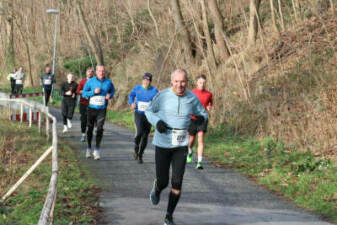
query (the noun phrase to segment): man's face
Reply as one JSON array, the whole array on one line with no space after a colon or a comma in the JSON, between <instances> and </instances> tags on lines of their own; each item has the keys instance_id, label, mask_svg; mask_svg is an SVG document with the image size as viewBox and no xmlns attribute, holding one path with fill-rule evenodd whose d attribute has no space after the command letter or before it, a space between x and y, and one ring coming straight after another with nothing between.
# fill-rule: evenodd
<instances>
[{"instance_id":1,"label":"man's face","mask_svg":"<svg viewBox=\"0 0 337 225\"><path fill-rule=\"evenodd\" d=\"M67 76L67 80L69 84L70 83L74 80L74 76L72 74L68 74Z\"/></svg>"},{"instance_id":2,"label":"man's face","mask_svg":"<svg viewBox=\"0 0 337 225\"><path fill-rule=\"evenodd\" d=\"M51 71L50 67L46 67L45 71L47 72L45 73L50 73Z\"/></svg>"},{"instance_id":3,"label":"man's face","mask_svg":"<svg viewBox=\"0 0 337 225\"><path fill-rule=\"evenodd\" d=\"M205 90L206 84L206 80L202 78L199 78L197 81L197 88L200 90Z\"/></svg>"},{"instance_id":4,"label":"man's face","mask_svg":"<svg viewBox=\"0 0 337 225\"><path fill-rule=\"evenodd\" d=\"M87 78L92 78L94 74L94 70L92 69L88 69L90 70L87 70L86 74Z\"/></svg>"},{"instance_id":5,"label":"man's face","mask_svg":"<svg viewBox=\"0 0 337 225\"><path fill-rule=\"evenodd\" d=\"M175 73L171 79L172 88L174 93L179 96L183 96L185 94L187 87L188 82L186 78L185 77L183 72L175 72Z\"/></svg>"},{"instance_id":6,"label":"man's face","mask_svg":"<svg viewBox=\"0 0 337 225\"><path fill-rule=\"evenodd\" d=\"M143 79L142 82L142 86L146 88L148 88L150 86L151 82L151 81L147 79Z\"/></svg>"},{"instance_id":7,"label":"man's face","mask_svg":"<svg viewBox=\"0 0 337 225\"><path fill-rule=\"evenodd\" d=\"M104 78L105 74L105 67L103 66L98 66L96 69L96 74L98 79L100 79L100 80Z\"/></svg>"}]
</instances>

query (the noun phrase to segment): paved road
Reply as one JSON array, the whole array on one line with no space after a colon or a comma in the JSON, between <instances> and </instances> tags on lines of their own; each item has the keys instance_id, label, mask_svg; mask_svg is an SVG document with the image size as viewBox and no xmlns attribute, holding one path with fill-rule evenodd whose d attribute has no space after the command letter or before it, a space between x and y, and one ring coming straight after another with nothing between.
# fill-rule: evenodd
<instances>
[{"instance_id":1,"label":"paved road","mask_svg":"<svg viewBox=\"0 0 337 225\"><path fill-rule=\"evenodd\" d=\"M175 222L179 225L221 225L244 224L265 225L269 224L282 225L323 225L328 224L317 217L283 200L251 182L241 175L229 169L216 168L206 163L204 171L195 170L193 165L188 165L185 173L182 196L174 214ZM144 154L144 164L140 165L132 158L133 140L133 133L125 129L106 122L104 136L102 144L100 161L85 160L85 143L79 142L80 132L78 117L74 119L72 131L65 135L59 134L80 149L78 156L96 178L97 182L104 190L99 197L100 204L104 209L104 214L99 224L120 225L158 225L163 223L167 205L168 189L162 192L161 201L158 206L152 206L149 200L149 194L155 174L154 167L154 149L151 144ZM59 131L62 131L62 124L59 124ZM51 113L56 113L54 109Z\"/></svg>"}]
</instances>

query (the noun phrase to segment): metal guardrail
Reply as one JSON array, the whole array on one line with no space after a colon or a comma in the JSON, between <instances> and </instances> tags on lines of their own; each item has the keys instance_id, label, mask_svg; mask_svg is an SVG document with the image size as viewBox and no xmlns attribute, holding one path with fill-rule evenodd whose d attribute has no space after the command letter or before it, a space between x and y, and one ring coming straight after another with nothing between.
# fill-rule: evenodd
<instances>
[{"instance_id":1,"label":"metal guardrail","mask_svg":"<svg viewBox=\"0 0 337 225\"><path fill-rule=\"evenodd\" d=\"M17 182L17 183L13 185L9 191L2 197L1 201L5 201L34 170L52 151L52 172L47 195L45 201L44 205L39 218L38 225L49 225L53 223L53 217L57 191L58 169L58 146L57 129L56 127L57 121L55 117L49 113L48 107L43 107L39 106L29 103L25 100L20 99L16 99L0 98L0 102L6 102L8 105L9 118L10 118L12 105L20 106L20 120L22 123L23 113L23 109L24 105L29 107L29 126L32 127L32 110L39 110L40 114L38 121L39 134L41 131L41 122L42 112L45 116L46 120L46 134L48 140L49 138L50 118L53 122L52 127L52 144Z\"/></svg>"}]
</instances>

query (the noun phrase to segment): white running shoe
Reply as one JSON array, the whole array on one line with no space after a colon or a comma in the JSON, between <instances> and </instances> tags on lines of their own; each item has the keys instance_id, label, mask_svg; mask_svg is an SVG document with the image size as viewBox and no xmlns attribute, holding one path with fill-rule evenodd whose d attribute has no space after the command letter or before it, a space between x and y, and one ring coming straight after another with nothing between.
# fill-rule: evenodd
<instances>
[{"instance_id":1,"label":"white running shoe","mask_svg":"<svg viewBox=\"0 0 337 225\"><path fill-rule=\"evenodd\" d=\"M86 157L87 159L91 157L91 149L89 148L87 148L86 153Z\"/></svg>"},{"instance_id":2,"label":"white running shoe","mask_svg":"<svg viewBox=\"0 0 337 225\"><path fill-rule=\"evenodd\" d=\"M68 128L67 125L64 125L64 128L62 132L64 133L68 132Z\"/></svg>"},{"instance_id":3,"label":"white running shoe","mask_svg":"<svg viewBox=\"0 0 337 225\"><path fill-rule=\"evenodd\" d=\"M67 119L67 125L69 129L72 128L72 124L70 119Z\"/></svg>"},{"instance_id":4,"label":"white running shoe","mask_svg":"<svg viewBox=\"0 0 337 225\"><path fill-rule=\"evenodd\" d=\"M95 149L93 153L94 159L95 160L99 160L100 159L100 155L99 150L97 150Z\"/></svg>"}]
</instances>

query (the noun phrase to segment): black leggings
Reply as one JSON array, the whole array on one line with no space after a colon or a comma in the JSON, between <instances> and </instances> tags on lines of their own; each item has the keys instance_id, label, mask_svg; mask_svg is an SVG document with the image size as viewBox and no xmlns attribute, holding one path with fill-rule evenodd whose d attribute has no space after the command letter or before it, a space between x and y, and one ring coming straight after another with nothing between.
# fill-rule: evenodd
<instances>
[{"instance_id":1,"label":"black leggings","mask_svg":"<svg viewBox=\"0 0 337 225\"><path fill-rule=\"evenodd\" d=\"M49 99L51 94L52 89L50 88L51 89L47 88L44 88L44 92L45 102L45 106L48 106Z\"/></svg>"},{"instance_id":2,"label":"black leggings","mask_svg":"<svg viewBox=\"0 0 337 225\"><path fill-rule=\"evenodd\" d=\"M171 163L172 165L172 175L171 182L172 188L177 190L181 190L184 173L185 172L186 158L188 150L187 146L183 147L171 148L163 148L156 146L155 149L156 176L157 180L157 188L161 191L167 187L169 182L169 174Z\"/></svg>"},{"instance_id":3,"label":"black leggings","mask_svg":"<svg viewBox=\"0 0 337 225\"><path fill-rule=\"evenodd\" d=\"M91 144L93 136L93 132L95 123L97 124L96 143L96 148L99 148L103 135L103 128L106 116L106 109L95 109L88 107L87 118L88 118L87 121L88 128L87 133L87 139L88 147L91 148Z\"/></svg>"},{"instance_id":4,"label":"black leggings","mask_svg":"<svg viewBox=\"0 0 337 225\"><path fill-rule=\"evenodd\" d=\"M134 119L136 127L136 132L134 142L135 140L135 151L141 158L143 154L148 142L148 137L151 129L151 125L148 121L145 115L146 114L140 114L136 112L135 111L134 118Z\"/></svg>"},{"instance_id":5,"label":"black leggings","mask_svg":"<svg viewBox=\"0 0 337 225\"><path fill-rule=\"evenodd\" d=\"M80 113L81 117L80 115L81 125L81 132L84 133L86 132L87 122L87 117L88 105L80 104L79 107Z\"/></svg>"},{"instance_id":6,"label":"black leggings","mask_svg":"<svg viewBox=\"0 0 337 225\"><path fill-rule=\"evenodd\" d=\"M22 84L15 84L15 93L18 94L22 94L23 86Z\"/></svg>"},{"instance_id":7,"label":"black leggings","mask_svg":"<svg viewBox=\"0 0 337 225\"><path fill-rule=\"evenodd\" d=\"M71 120L73 116L75 107L76 99L71 97L63 97L62 104L62 109L63 121L64 125L67 125L67 119Z\"/></svg>"}]
</instances>

